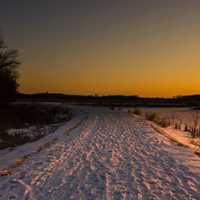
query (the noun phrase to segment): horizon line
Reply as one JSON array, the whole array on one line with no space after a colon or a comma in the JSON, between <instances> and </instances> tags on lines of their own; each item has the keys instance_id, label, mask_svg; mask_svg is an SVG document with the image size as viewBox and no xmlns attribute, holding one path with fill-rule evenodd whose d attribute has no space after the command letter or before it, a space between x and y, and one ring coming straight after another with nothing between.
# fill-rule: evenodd
<instances>
[{"instance_id":1,"label":"horizon line","mask_svg":"<svg viewBox=\"0 0 200 200\"><path fill-rule=\"evenodd\" d=\"M171 99L180 97L193 96L200 96L200 93L186 94L177 95L171 96L142 96L135 94L128 95L122 94L110 94L106 95L96 94L73 94L69 93L55 92L35 92L31 93L27 92L28 93L24 92L18 92L18 94L27 95L45 94L56 95L74 96L89 97L115 97L119 96L124 97L130 97L147 98L155 98L160 99L158 98L167 99Z\"/></svg>"}]
</instances>

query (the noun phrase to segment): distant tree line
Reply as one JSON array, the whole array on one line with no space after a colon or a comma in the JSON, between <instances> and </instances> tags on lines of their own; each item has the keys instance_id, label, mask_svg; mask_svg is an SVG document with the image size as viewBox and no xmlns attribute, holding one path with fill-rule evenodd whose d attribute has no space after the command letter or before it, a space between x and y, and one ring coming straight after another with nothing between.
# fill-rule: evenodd
<instances>
[{"instance_id":1,"label":"distant tree line","mask_svg":"<svg viewBox=\"0 0 200 200\"><path fill-rule=\"evenodd\" d=\"M13 49L8 48L5 44L2 38L0 38L0 101L5 101L12 99L17 93L18 86L19 86L17 81L18 77L18 67L20 64L20 62L18 60L18 51Z\"/></svg>"}]
</instances>

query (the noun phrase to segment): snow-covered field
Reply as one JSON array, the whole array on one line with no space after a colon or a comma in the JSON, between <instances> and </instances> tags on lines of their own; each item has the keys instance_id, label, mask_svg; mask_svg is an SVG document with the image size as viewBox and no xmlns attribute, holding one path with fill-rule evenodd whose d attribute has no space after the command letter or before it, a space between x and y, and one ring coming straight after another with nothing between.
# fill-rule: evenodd
<instances>
[{"instance_id":1,"label":"snow-covered field","mask_svg":"<svg viewBox=\"0 0 200 200\"><path fill-rule=\"evenodd\" d=\"M145 107L147 108L142 107L141 108L137 108L143 113L141 114L145 115L145 113L156 113L158 116L171 119L171 120L173 119L178 122L183 124L187 124L189 126L193 126L194 119L194 115L196 111L191 108L186 107L184 108L180 108L176 107L172 108L151 108ZM199 126L200 124L200 118L199 120ZM133 108L132 110L134 110Z\"/></svg>"},{"instance_id":2,"label":"snow-covered field","mask_svg":"<svg viewBox=\"0 0 200 200\"><path fill-rule=\"evenodd\" d=\"M0 169L2 173L0 177L0 199L5 200L9 199L16 200L26 199L37 200L92 199L97 199L101 200L106 199L136 199L153 200L159 199L196 200L200 199L200 158L188 149L177 145L155 131L143 119L131 117L128 112L120 111L112 111L106 108L81 108L82 115L79 115L59 128L55 133L47 136L36 142L21 146L12 151L4 150L0 151Z\"/></svg>"},{"instance_id":3,"label":"snow-covered field","mask_svg":"<svg viewBox=\"0 0 200 200\"><path fill-rule=\"evenodd\" d=\"M191 108L143 108L145 107L136 109L139 111L141 117L146 118L145 115L151 113L155 113L156 119L155 118L153 125L150 121L151 126L152 124L155 129L159 129L161 128L157 126L162 126L158 123L158 119L164 119L168 121L168 123L166 127L162 128L161 133L162 133L173 140L192 149L196 153L200 154L200 112L199 110L195 110ZM128 110L130 110L134 113L135 108L132 108Z\"/></svg>"}]
</instances>

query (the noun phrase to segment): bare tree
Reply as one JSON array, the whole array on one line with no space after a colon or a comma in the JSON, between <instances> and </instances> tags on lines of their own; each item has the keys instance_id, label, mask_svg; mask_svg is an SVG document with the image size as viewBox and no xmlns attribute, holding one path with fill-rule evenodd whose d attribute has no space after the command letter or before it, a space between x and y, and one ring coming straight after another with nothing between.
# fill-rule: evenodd
<instances>
[{"instance_id":1,"label":"bare tree","mask_svg":"<svg viewBox=\"0 0 200 200\"><path fill-rule=\"evenodd\" d=\"M200 118L200 114L199 110L194 110L196 111L193 111L192 117L193 121L193 125L192 134L193 137L196 137L196 134L198 130L199 122Z\"/></svg>"},{"instance_id":2,"label":"bare tree","mask_svg":"<svg viewBox=\"0 0 200 200\"><path fill-rule=\"evenodd\" d=\"M10 98L14 96L17 92L18 85L17 80L18 76L18 72L17 70L20 63L19 64L18 57L18 51L16 50L10 49L7 47L2 39L0 39L0 96L1 100Z\"/></svg>"},{"instance_id":3,"label":"bare tree","mask_svg":"<svg viewBox=\"0 0 200 200\"><path fill-rule=\"evenodd\" d=\"M172 126L175 126L175 124L177 117L175 113L172 113L170 118L170 122Z\"/></svg>"}]
</instances>

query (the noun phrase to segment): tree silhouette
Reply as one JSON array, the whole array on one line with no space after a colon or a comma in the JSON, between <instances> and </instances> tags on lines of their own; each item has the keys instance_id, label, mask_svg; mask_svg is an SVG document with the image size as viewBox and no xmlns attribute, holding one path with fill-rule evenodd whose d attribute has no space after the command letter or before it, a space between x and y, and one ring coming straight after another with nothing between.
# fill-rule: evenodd
<instances>
[{"instance_id":1,"label":"tree silhouette","mask_svg":"<svg viewBox=\"0 0 200 200\"><path fill-rule=\"evenodd\" d=\"M18 72L17 70L20 63L19 64L18 57L18 51L13 49L10 49L7 47L2 39L0 39L0 101L2 101L12 98L16 95L18 86L17 80L18 76Z\"/></svg>"}]
</instances>

